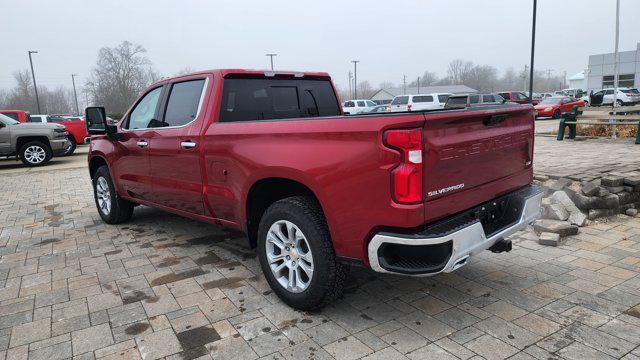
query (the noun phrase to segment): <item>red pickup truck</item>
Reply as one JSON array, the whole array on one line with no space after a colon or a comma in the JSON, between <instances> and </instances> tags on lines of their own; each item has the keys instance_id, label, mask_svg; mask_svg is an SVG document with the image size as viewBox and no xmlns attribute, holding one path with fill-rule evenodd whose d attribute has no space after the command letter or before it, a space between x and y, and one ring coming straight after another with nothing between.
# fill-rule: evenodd
<instances>
[{"instance_id":1,"label":"red pickup truck","mask_svg":"<svg viewBox=\"0 0 640 360\"><path fill-rule=\"evenodd\" d=\"M92 138L88 160L98 213L106 223L115 224L130 220L135 205L146 205L187 217L245 231L251 246L256 247L264 275L276 294L289 305L301 309L313 309L325 305L341 293L349 265L365 265L378 272L417 275L431 275L454 270L466 264L469 257L487 248L497 252L510 250L511 244L505 237L522 228L538 216L542 193L531 184L534 131L533 106L510 103L467 109L344 116L329 74L238 70L213 70L162 80L145 91L116 126L106 123L105 108L91 107L86 110L87 127Z\"/></svg>"}]
</instances>

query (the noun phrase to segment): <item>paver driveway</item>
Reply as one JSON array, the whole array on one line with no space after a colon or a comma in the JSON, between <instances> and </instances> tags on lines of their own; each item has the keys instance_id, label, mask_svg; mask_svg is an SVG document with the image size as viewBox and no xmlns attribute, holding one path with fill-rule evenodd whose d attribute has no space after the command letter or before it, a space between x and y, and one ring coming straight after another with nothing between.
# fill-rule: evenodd
<instances>
[{"instance_id":1,"label":"paver driveway","mask_svg":"<svg viewBox=\"0 0 640 360\"><path fill-rule=\"evenodd\" d=\"M622 217L585 228L560 248L539 246L526 232L515 237L514 251L503 254L484 253L456 273L428 278L382 276L359 268L352 271L344 299L317 313L301 313L284 306L269 289L260 272L254 252L246 248L246 241L241 235L144 207L137 208L131 223L117 226L103 225L96 212L86 171L76 170L0 175L0 359L103 358L201 358L253 359L258 357L285 359L367 358L374 359L563 358L640 358L640 218Z\"/></svg>"}]
</instances>

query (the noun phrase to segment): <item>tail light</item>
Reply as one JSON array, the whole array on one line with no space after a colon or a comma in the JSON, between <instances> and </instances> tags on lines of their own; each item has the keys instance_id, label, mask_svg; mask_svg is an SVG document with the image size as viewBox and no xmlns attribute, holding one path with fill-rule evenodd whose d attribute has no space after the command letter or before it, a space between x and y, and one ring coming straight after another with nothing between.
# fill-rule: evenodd
<instances>
[{"instance_id":1,"label":"tail light","mask_svg":"<svg viewBox=\"0 0 640 360\"><path fill-rule=\"evenodd\" d=\"M384 135L384 144L388 147L397 150L401 153L401 161L391 172L392 196L395 202L406 204L418 203L422 201L423 175L422 146L422 129L398 129L386 131Z\"/></svg>"},{"instance_id":2,"label":"tail light","mask_svg":"<svg viewBox=\"0 0 640 360\"><path fill-rule=\"evenodd\" d=\"M412 107L412 106L410 103L407 108L408 108L408 111L411 111Z\"/></svg>"}]
</instances>

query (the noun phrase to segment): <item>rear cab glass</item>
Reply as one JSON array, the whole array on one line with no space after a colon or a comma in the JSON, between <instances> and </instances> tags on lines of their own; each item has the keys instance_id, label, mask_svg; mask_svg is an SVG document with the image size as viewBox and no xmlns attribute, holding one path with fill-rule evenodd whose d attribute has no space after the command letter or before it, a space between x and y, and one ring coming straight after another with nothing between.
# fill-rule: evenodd
<instances>
[{"instance_id":1,"label":"rear cab glass","mask_svg":"<svg viewBox=\"0 0 640 360\"><path fill-rule=\"evenodd\" d=\"M340 108L331 83L327 80L317 80L303 79L297 80L283 79L226 78L224 82L220 118L220 122L250 121L324 116L335 116L340 115ZM344 107L353 107L354 101L346 101Z\"/></svg>"},{"instance_id":2,"label":"rear cab glass","mask_svg":"<svg viewBox=\"0 0 640 360\"><path fill-rule=\"evenodd\" d=\"M458 108L465 107L467 103L467 96L449 96L447 100L445 107L450 108Z\"/></svg>"}]
</instances>

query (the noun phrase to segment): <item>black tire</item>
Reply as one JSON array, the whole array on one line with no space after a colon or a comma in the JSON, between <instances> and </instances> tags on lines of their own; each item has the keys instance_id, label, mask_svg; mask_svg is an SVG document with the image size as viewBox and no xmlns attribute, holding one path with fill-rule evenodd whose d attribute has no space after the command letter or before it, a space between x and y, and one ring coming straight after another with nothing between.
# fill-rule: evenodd
<instances>
[{"instance_id":1,"label":"black tire","mask_svg":"<svg viewBox=\"0 0 640 360\"><path fill-rule=\"evenodd\" d=\"M117 224L125 222L131 219L133 212L134 204L119 197L117 194L107 166L105 165L99 167L92 180L94 191L94 198L98 212L103 221L109 224ZM98 193L99 186L102 186L106 183L109 193L108 201L109 203L109 207L108 212L104 206L103 208L100 204ZM104 182L100 180L104 178Z\"/></svg>"},{"instance_id":2,"label":"black tire","mask_svg":"<svg viewBox=\"0 0 640 360\"><path fill-rule=\"evenodd\" d=\"M65 152L62 153L61 156L68 156L72 155L77 147L77 144L74 137L71 135L67 136L67 138L68 142L69 140L70 146L66 148Z\"/></svg>"},{"instance_id":3,"label":"black tire","mask_svg":"<svg viewBox=\"0 0 640 360\"><path fill-rule=\"evenodd\" d=\"M49 145L40 141L31 141L26 143L20 148L19 153L20 160L27 166L32 167L42 166L47 164L51 159L53 155L52 151Z\"/></svg>"},{"instance_id":4,"label":"black tire","mask_svg":"<svg viewBox=\"0 0 640 360\"><path fill-rule=\"evenodd\" d=\"M268 283L273 290L285 303L294 308L306 311L320 308L339 298L342 294L346 277L348 273L348 266L337 262L331 238L325 218L319 204L312 198L301 196L296 196L280 200L272 204L265 212L260 221L258 233L258 255L263 272ZM266 240L269 230L273 224L283 220L288 221L296 225L302 232L306 239L313 258L313 274L306 289L301 292L293 292L288 290L280 284L273 273L267 260L266 249Z\"/></svg>"},{"instance_id":5,"label":"black tire","mask_svg":"<svg viewBox=\"0 0 640 360\"><path fill-rule=\"evenodd\" d=\"M618 99L616 101L618 106L624 106L624 102L622 100Z\"/></svg>"},{"instance_id":6,"label":"black tire","mask_svg":"<svg viewBox=\"0 0 640 360\"><path fill-rule=\"evenodd\" d=\"M561 113L560 109L556 109L553 113L552 117L553 119L557 119L561 117Z\"/></svg>"}]
</instances>

